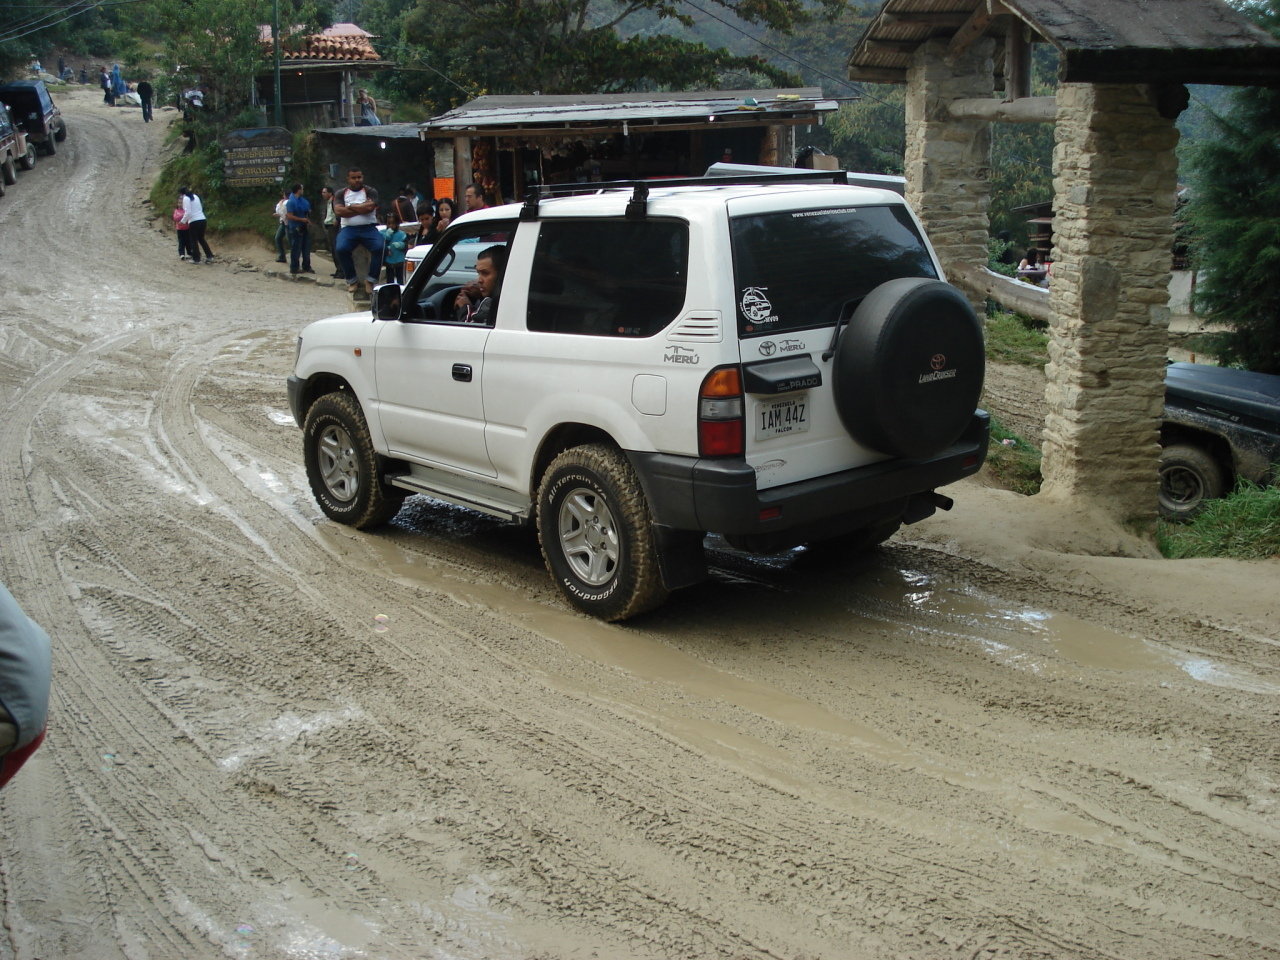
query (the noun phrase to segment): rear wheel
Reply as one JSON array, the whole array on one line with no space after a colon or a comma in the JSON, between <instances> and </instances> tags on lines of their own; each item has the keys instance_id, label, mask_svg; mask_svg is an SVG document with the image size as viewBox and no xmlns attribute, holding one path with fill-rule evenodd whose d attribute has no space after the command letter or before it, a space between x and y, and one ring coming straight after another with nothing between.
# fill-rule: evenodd
<instances>
[{"instance_id":1,"label":"rear wheel","mask_svg":"<svg viewBox=\"0 0 1280 960\"><path fill-rule=\"evenodd\" d=\"M1160 458L1159 479L1159 513L1168 519L1190 519L1203 509L1207 500L1221 497L1227 488L1223 471L1215 459L1202 448L1188 444L1175 444L1163 449Z\"/></svg>"},{"instance_id":2,"label":"rear wheel","mask_svg":"<svg viewBox=\"0 0 1280 960\"><path fill-rule=\"evenodd\" d=\"M7 157L0 167L0 175L6 185L11 185L15 183L17 178L15 160L11 157Z\"/></svg>"},{"instance_id":3,"label":"rear wheel","mask_svg":"<svg viewBox=\"0 0 1280 960\"><path fill-rule=\"evenodd\" d=\"M34 168L37 158L37 152L33 143L28 142L26 146L26 151L24 155L18 159L18 164L25 170L30 170Z\"/></svg>"},{"instance_id":4,"label":"rear wheel","mask_svg":"<svg viewBox=\"0 0 1280 960\"><path fill-rule=\"evenodd\" d=\"M537 527L545 563L558 588L573 606L605 621L619 621L654 608L664 601L668 595L661 578L657 544L654 536L648 506L634 471L620 450L600 443L567 449L550 464L539 487L537 503Z\"/></svg>"},{"instance_id":5,"label":"rear wheel","mask_svg":"<svg viewBox=\"0 0 1280 960\"><path fill-rule=\"evenodd\" d=\"M366 421L356 399L349 393L338 392L325 395L314 403L305 418L304 435L304 457L308 477L313 494L324 513L333 520L361 529L382 525L396 515L407 495L406 491L384 485L378 459Z\"/></svg>"}]
</instances>

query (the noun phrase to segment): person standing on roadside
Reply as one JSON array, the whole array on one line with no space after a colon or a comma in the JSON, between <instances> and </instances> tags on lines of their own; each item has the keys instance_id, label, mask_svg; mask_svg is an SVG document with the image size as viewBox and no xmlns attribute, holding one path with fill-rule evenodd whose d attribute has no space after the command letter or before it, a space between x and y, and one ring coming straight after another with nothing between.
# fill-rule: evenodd
<instances>
[{"instance_id":1,"label":"person standing on roadside","mask_svg":"<svg viewBox=\"0 0 1280 960\"><path fill-rule=\"evenodd\" d=\"M343 276L338 266L335 250L337 236L339 228L338 219L334 209L334 192L328 185L321 188L321 194L324 211L323 224L328 251L334 260L335 269L331 276L336 279Z\"/></svg>"},{"instance_id":2,"label":"person standing on roadside","mask_svg":"<svg viewBox=\"0 0 1280 960\"><path fill-rule=\"evenodd\" d=\"M403 285L405 277L405 265L407 244L407 238L402 226L400 218L393 209L387 216L385 241L385 267L386 279L388 283L394 282Z\"/></svg>"},{"instance_id":3,"label":"person standing on roadside","mask_svg":"<svg viewBox=\"0 0 1280 960\"><path fill-rule=\"evenodd\" d=\"M104 64L101 68L99 81L104 93L103 103L108 106L115 107L115 94L111 76Z\"/></svg>"},{"instance_id":4,"label":"person standing on roadside","mask_svg":"<svg viewBox=\"0 0 1280 960\"><path fill-rule=\"evenodd\" d=\"M288 222L286 214L286 206L290 195L287 191L282 190L274 209L274 214L278 222L277 228L274 239L277 254L276 263L287 263L285 242L288 235Z\"/></svg>"},{"instance_id":5,"label":"person standing on roadside","mask_svg":"<svg viewBox=\"0 0 1280 960\"><path fill-rule=\"evenodd\" d=\"M377 226L378 197L376 189L365 185L363 172L355 166L347 171L347 186L335 193L334 208L342 224L335 246L335 253L347 285L347 292L355 293L359 285L352 254L357 246L364 246L370 252L370 262L365 283L366 289L371 294L381 272L384 244Z\"/></svg>"},{"instance_id":6,"label":"person standing on roadside","mask_svg":"<svg viewBox=\"0 0 1280 960\"><path fill-rule=\"evenodd\" d=\"M183 213L183 222L188 225L188 248L192 263L199 264L201 260L201 250L203 250L207 262L212 263L214 256L204 237L207 222L201 198L189 186L184 186L180 191Z\"/></svg>"},{"instance_id":7,"label":"person standing on roadside","mask_svg":"<svg viewBox=\"0 0 1280 960\"><path fill-rule=\"evenodd\" d=\"M188 246L189 228L183 219L184 213L181 195L178 200L172 213L177 239L179 259L185 261L190 259Z\"/></svg>"},{"instance_id":8,"label":"person standing on roadside","mask_svg":"<svg viewBox=\"0 0 1280 960\"><path fill-rule=\"evenodd\" d=\"M143 118L144 122L150 122L153 117L153 107L152 107L154 91L152 86L149 81L145 77L136 84L136 91L140 98Z\"/></svg>"},{"instance_id":9,"label":"person standing on roadside","mask_svg":"<svg viewBox=\"0 0 1280 960\"><path fill-rule=\"evenodd\" d=\"M286 217L288 221L290 245L290 273L295 275L301 272L314 273L310 260L310 220L311 204L303 195L303 183L295 183L286 205Z\"/></svg>"},{"instance_id":10,"label":"person standing on roadside","mask_svg":"<svg viewBox=\"0 0 1280 960\"><path fill-rule=\"evenodd\" d=\"M401 190L393 202L392 208L400 220L400 228L406 235L409 246L413 246L419 230L419 224L413 198L415 192L412 185L406 184Z\"/></svg>"}]
</instances>

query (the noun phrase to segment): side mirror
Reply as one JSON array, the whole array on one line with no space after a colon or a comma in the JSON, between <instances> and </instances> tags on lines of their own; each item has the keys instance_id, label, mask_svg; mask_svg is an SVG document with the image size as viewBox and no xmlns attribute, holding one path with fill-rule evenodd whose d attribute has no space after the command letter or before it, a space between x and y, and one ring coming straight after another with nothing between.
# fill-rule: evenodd
<instances>
[{"instance_id":1,"label":"side mirror","mask_svg":"<svg viewBox=\"0 0 1280 960\"><path fill-rule=\"evenodd\" d=\"M382 320L400 320L402 307L402 289L400 285L395 283L387 283L374 288L372 300L372 312L375 319Z\"/></svg>"}]
</instances>

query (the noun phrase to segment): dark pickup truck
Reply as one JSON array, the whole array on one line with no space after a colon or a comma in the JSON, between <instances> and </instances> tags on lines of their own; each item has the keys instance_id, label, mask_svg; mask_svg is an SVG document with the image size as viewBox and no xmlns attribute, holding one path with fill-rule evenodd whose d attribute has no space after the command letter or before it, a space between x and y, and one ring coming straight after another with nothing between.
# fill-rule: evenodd
<instances>
[{"instance_id":1,"label":"dark pickup truck","mask_svg":"<svg viewBox=\"0 0 1280 960\"><path fill-rule=\"evenodd\" d=\"M1175 363L1167 366L1165 382L1166 391L1161 443L1159 507L1162 515L1169 518L1188 518L1197 514L1206 501L1228 493L1239 478L1262 484L1278 479L1275 470L1280 460L1280 376L1192 363Z\"/></svg>"},{"instance_id":2,"label":"dark pickup truck","mask_svg":"<svg viewBox=\"0 0 1280 960\"><path fill-rule=\"evenodd\" d=\"M43 81L39 80L22 80L0 85L0 100L10 108L14 122L25 131L27 139L49 156L57 153L57 144L66 139L67 129L59 108L54 103Z\"/></svg>"}]
</instances>

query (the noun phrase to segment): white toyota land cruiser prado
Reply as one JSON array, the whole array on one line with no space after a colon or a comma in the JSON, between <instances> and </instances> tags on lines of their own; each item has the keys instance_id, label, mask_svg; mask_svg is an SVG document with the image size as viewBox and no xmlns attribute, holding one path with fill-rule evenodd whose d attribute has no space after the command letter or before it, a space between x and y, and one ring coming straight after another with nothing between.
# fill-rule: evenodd
<instances>
[{"instance_id":1,"label":"white toyota land cruiser prado","mask_svg":"<svg viewBox=\"0 0 1280 960\"><path fill-rule=\"evenodd\" d=\"M410 493L421 493L515 522L535 523L548 570L571 605L605 620L621 620L659 605L672 590L704 579L703 535L715 532L739 549L766 553L824 540L861 550L952 503L934 490L979 470L988 449L988 415L976 407L985 373L982 328L966 298L947 283L917 219L899 194L846 184L842 172L545 187L523 204L480 210L457 219L406 284L377 287L371 311L323 319L304 328L288 390L314 496L329 518L364 529L390 520ZM488 323L457 322L452 305L481 249L506 247L505 272Z\"/></svg>"}]
</instances>

